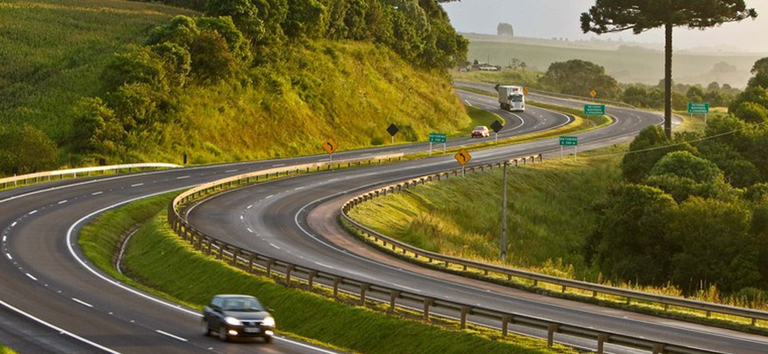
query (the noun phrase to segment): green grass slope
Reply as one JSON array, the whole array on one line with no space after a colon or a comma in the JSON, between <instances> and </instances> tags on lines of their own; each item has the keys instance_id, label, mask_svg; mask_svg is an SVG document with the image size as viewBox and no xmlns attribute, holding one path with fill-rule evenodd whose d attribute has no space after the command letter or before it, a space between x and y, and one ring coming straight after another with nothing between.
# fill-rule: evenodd
<instances>
[{"instance_id":1,"label":"green grass slope","mask_svg":"<svg viewBox=\"0 0 768 354\"><path fill-rule=\"evenodd\" d=\"M590 209L591 204L605 195L608 185L621 179L617 162L621 155L589 156L596 153L579 153L577 163L571 159L546 161L542 164L534 164L508 170L508 253L507 264L556 275L596 280L596 276L583 259L581 248L586 238L593 230L596 215ZM444 254L499 264L500 249L502 170L488 172L434 183L378 198L353 209L351 217L381 232L421 248Z\"/></svg>"},{"instance_id":2,"label":"green grass slope","mask_svg":"<svg viewBox=\"0 0 768 354\"><path fill-rule=\"evenodd\" d=\"M42 169L103 162L112 163L158 160L180 163L185 153L193 164L325 153L320 146L328 137L338 141L342 150L380 145L390 141L386 128L393 122L401 128L395 142L425 140L432 131L454 133L469 126L470 119L451 88L450 76L443 72L418 69L382 45L350 41L317 40L288 43L271 54L269 64L247 69L235 79L210 85L188 85L174 98L175 106L167 121L130 136L131 146L115 147L116 153L85 155L72 151L76 102L81 98L107 97L101 75L115 54L127 52L131 45L144 43L153 29L177 15L200 16L193 11L148 3L111 0L8 0L0 5L0 130L27 124L40 130L58 146L58 166L46 166ZM10 164L0 174L10 174ZM41 168L21 166L23 171ZM13 146L14 151L26 150Z\"/></svg>"},{"instance_id":3,"label":"green grass slope","mask_svg":"<svg viewBox=\"0 0 768 354\"><path fill-rule=\"evenodd\" d=\"M577 353L575 350L558 345L548 349L545 341L512 335L502 339L498 331L471 327L464 331L431 325L420 321L405 319L368 308L348 305L317 294L283 286L271 279L252 275L233 268L222 262L204 256L179 239L168 227L164 208L174 195L170 194L132 203L99 216L97 221L83 228L79 242L88 256L101 268L121 281L150 290L157 294L200 309L216 293L242 293L255 295L274 310L279 332L305 338L347 351L372 354L381 353L464 353L475 351L486 353ZM122 269L134 279L115 272L112 259L120 247L122 237L137 225L146 222L131 239Z\"/></svg>"},{"instance_id":4,"label":"green grass slope","mask_svg":"<svg viewBox=\"0 0 768 354\"><path fill-rule=\"evenodd\" d=\"M69 135L71 127L68 112L79 97L96 95L100 93L99 75L115 52L123 51L128 45L141 43L153 27L177 15L183 14L192 15L191 11L159 5L116 0L35 0L31 1L7 0L0 3L0 124L30 124L41 130L54 140L60 142Z\"/></svg>"}]
</instances>

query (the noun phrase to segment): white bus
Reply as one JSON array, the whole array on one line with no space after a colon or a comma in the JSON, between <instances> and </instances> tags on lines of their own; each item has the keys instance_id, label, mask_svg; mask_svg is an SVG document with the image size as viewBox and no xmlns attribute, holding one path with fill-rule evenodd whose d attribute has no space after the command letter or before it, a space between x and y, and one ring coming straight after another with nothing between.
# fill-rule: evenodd
<instances>
[{"instance_id":1,"label":"white bus","mask_svg":"<svg viewBox=\"0 0 768 354\"><path fill-rule=\"evenodd\" d=\"M525 112L525 97L523 87L519 86L509 86L505 85L503 86L497 86L498 96L498 100L502 109L509 111Z\"/></svg>"}]
</instances>

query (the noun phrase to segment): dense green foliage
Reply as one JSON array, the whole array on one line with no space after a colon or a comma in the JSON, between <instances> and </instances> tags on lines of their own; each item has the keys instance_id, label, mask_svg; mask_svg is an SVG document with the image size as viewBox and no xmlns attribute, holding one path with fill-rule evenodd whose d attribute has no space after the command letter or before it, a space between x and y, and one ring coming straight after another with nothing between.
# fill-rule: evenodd
<instances>
[{"instance_id":1,"label":"dense green foliage","mask_svg":"<svg viewBox=\"0 0 768 354\"><path fill-rule=\"evenodd\" d=\"M84 228L79 241L85 252L100 268L121 280L135 286L151 286L155 293L200 309L216 293L240 293L253 295L274 310L278 331L283 334L296 335L332 345L343 350L365 353L461 353L479 350L485 353L575 353L575 350L558 345L550 349L544 341L512 335L502 340L496 330L486 331L475 328L465 331L443 328L359 307L355 307L309 292L283 286L268 278L250 275L194 251L188 244L184 243L168 228L164 209L172 195L166 195L132 203L100 215L97 220ZM127 274L141 281L143 285L116 272L111 262L121 243L121 237L139 224L144 224L132 238L129 244L123 268Z\"/></svg>"},{"instance_id":2,"label":"dense green foliage","mask_svg":"<svg viewBox=\"0 0 768 354\"><path fill-rule=\"evenodd\" d=\"M606 74L604 68L593 63L576 59L563 62L558 62L551 64L544 76L541 79L545 84L555 88L559 92L573 95L588 96L593 89L598 95L595 97L613 99L618 98L620 94L620 89L617 81L612 77Z\"/></svg>"},{"instance_id":3,"label":"dense green foliage","mask_svg":"<svg viewBox=\"0 0 768 354\"><path fill-rule=\"evenodd\" d=\"M11 349L0 344L0 354L16 354L16 352Z\"/></svg>"},{"instance_id":4,"label":"dense green foliage","mask_svg":"<svg viewBox=\"0 0 768 354\"><path fill-rule=\"evenodd\" d=\"M84 38L57 37L39 43L32 40L41 26L24 24L29 36L2 37L0 48L23 48L19 51L0 50L10 67L2 69L0 94L7 97L31 96L27 99L0 100L11 109L2 110L2 135L21 130L24 124L43 133L0 146L0 155L20 154L0 165L0 174L53 168L64 165L129 162L152 160L179 162L186 153L191 164L320 153L320 144L332 136L346 149L380 144L389 124L394 123L413 133L401 136L408 141L423 139L429 131L457 131L470 121L452 90L444 69L465 58L467 42L455 33L441 7L433 0L288 1L276 0L213 1L205 7L207 17L193 17L187 10L165 22L173 13L172 9L154 5L113 1L65 0L75 6L11 4L5 23L47 15L46 35L57 33L83 34ZM108 22L88 17L96 8L137 17L148 14L153 17L137 25L137 18ZM18 70L26 55L51 43L57 50L50 54L43 49L39 64L33 61L27 75ZM34 155L28 145L46 139L42 147L55 146L53 154ZM94 32L111 30L116 22L122 30L96 38ZM48 75L26 90L33 73ZM35 112L52 99L57 103L46 111ZM40 156L46 157L34 165L24 163ZM73 66L52 67L69 59ZM100 44L105 38L112 41L110 48ZM197 1L182 4L199 9ZM56 81L77 78L76 84ZM34 89L49 95L37 96Z\"/></svg>"},{"instance_id":5,"label":"dense green foliage","mask_svg":"<svg viewBox=\"0 0 768 354\"><path fill-rule=\"evenodd\" d=\"M605 275L613 279L634 280L642 284L664 284L670 282L689 292L715 285L728 293L744 292L754 294L753 288L768 289L768 224L764 221L768 197L765 193L768 179L768 161L765 156L768 146L768 128L762 120L755 121L752 116L740 116L741 111L737 108L734 116L713 119L702 133L676 134L675 139L668 139L659 127L651 127L642 132L631 144L630 151L623 159L622 168L626 183L615 187L599 207L602 215L596 230L585 247L587 258L595 261ZM737 98L736 107L752 106L762 109L768 108L754 93L766 88L768 82L760 82L762 60L755 65L756 78L750 81L750 87Z\"/></svg>"}]
</instances>

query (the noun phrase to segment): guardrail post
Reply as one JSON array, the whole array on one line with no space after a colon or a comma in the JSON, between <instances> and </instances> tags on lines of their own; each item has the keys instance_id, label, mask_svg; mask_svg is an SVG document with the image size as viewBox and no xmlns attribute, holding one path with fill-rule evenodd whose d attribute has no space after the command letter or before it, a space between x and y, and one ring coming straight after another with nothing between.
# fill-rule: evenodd
<instances>
[{"instance_id":1,"label":"guardrail post","mask_svg":"<svg viewBox=\"0 0 768 354\"><path fill-rule=\"evenodd\" d=\"M502 336L507 336L508 332L508 327L509 323L512 319L512 316L510 315L503 315L502 318Z\"/></svg>"},{"instance_id":2,"label":"guardrail post","mask_svg":"<svg viewBox=\"0 0 768 354\"><path fill-rule=\"evenodd\" d=\"M396 304L396 299L400 296L401 292L396 290L391 290L390 293L390 306L388 310L388 314L392 314L394 312Z\"/></svg>"},{"instance_id":3,"label":"guardrail post","mask_svg":"<svg viewBox=\"0 0 768 354\"><path fill-rule=\"evenodd\" d=\"M605 342L607 342L608 338L608 334L603 333L599 333L597 339L597 354L604 354L604 350Z\"/></svg>"},{"instance_id":4,"label":"guardrail post","mask_svg":"<svg viewBox=\"0 0 768 354\"><path fill-rule=\"evenodd\" d=\"M290 264L286 266L286 282L289 287L290 285L291 279L291 275L294 269L295 269L295 265L291 264Z\"/></svg>"},{"instance_id":5,"label":"guardrail post","mask_svg":"<svg viewBox=\"0 0 768 354\"><path fill-rule=\"evenodd\" d=\"M249 256L248 263L248 271L249 273L253 273L254 262L255 256L256 255L252 254Z\"/></svg>"},{"instance_id":6,"label":"guardrail post","mask_svg":"<svg viewBox=\"0 0 768 354\"><path fill-rule=\"evenodd\" d=\"M653 347L653 354L663 354L664 352L664 344L654 344Z\"/></svg>"},{"instance_id":7,"label":"guardrail post","mask_svg":"<svg viewBox=\"0 0 768 354\"><path fill-rule=\"evenodd\" d=\"M333 294L333 295L335 299L338 295L338 289L342 279L341 277L334 277Z\"/></svg>"},{"instance_id":8,"label":"guardrail post","mask_svg":"<svg viewBox=\"0 0 768 354\"><path fill-rule=\"evenodd\" d=\"M239 248L235 248L234 252L233 253L231 266L237 267L237 262L239 255L241 251Z\"/></svg>"},{"instance_id":9,"label":"guardrail post","mask_svg":"<svg viewBox=\"0 0 768 354\"><path fill-rule=\"evenodd\" d=\"M314 278L317 276L318 272L316 271L309 271L308 276L308 286L310 290L314 287L313 286Z\"/></svg>"},{"instance_id":10,"label":"guardrail post","mask_svg":"<svg viewBox=\"0 0 768 354\"><path fill-rule=\"evenodd\" d=\"M267 261L266 270L267 276L270 277L271 277L271 271L273 266L275 262L275 261L271 259Z\"/></svg>"},{"instance_id":11,"label":"guardrail post","mask_svg":"<svg viewBox=\"0 0 768 354\"><path fill-rule=\"evenodd\" d=\"M360 286L360 296L361 306L365 307L366 297L367 290L370 288L370 285L365 283L361 283Z\"/></svg>"},{"instance_id":12,"label":"guardrail post","mask_svg":"<svg viewBox=\"0 0 768 354\"><path fill-rule=\"evenodd\" d=\"M462 330L465 329L466 329L466 323L467 317L471 310L471 307L467 306L462 306L461 311L461 323L460 325Z\"/></svg>"},{"instance_id":13,"label":"guardrail post","mask_svg":"<svg viewBox=\"0 0 768 354\"><path fill-rule=\"evenodd\" d=\"M425 298L424 301L424 318L425 320L429 320L430 305L431 307L432 303L433 305L434 299L429 298Z\"/></svg>"},{"instance_id":14,"label":"guardrail post","mask_svg":"<svg viewBox=\"0 0 768 354\"><path fill-rule=\"evenodd\" d=\"M548 325L548 329L547 342L548 347L552 347L554 344L554 335L556 331L557 333L559 326L560 325L555 323L551 323Z\"/></svg>"}]
</instances>

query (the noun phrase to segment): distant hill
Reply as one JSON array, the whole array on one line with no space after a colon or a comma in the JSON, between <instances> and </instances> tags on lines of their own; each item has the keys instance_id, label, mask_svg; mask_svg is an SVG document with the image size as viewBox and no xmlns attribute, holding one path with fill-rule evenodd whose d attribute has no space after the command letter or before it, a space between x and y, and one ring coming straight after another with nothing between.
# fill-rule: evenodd
<instances>
[{"instance_id":1,"label":"distant hill","mask_svg":"<svg viewBox=\"0 0 768 354\"><path fill-rule=\"evenodd\" d=\"M623 83L634 83L657 84L663 77L663 53L657 45L615 41L572 41L526 38L513 38L488 35L464 34L470 41L468 57L470 61L476 59L483 62L490 60L490 64L506 66L513 57L526 62L528 68L546 71L551 63L577 59L588 60L604 67L607 73ZM680 51L675 54L673 66L674 82L686 84L700 84L705 86L712 82L743 88L751 76L750 71L755 61L765 56L757 54L703 53L694 53L690 51Z\"/></svg>"}]
</instances>

